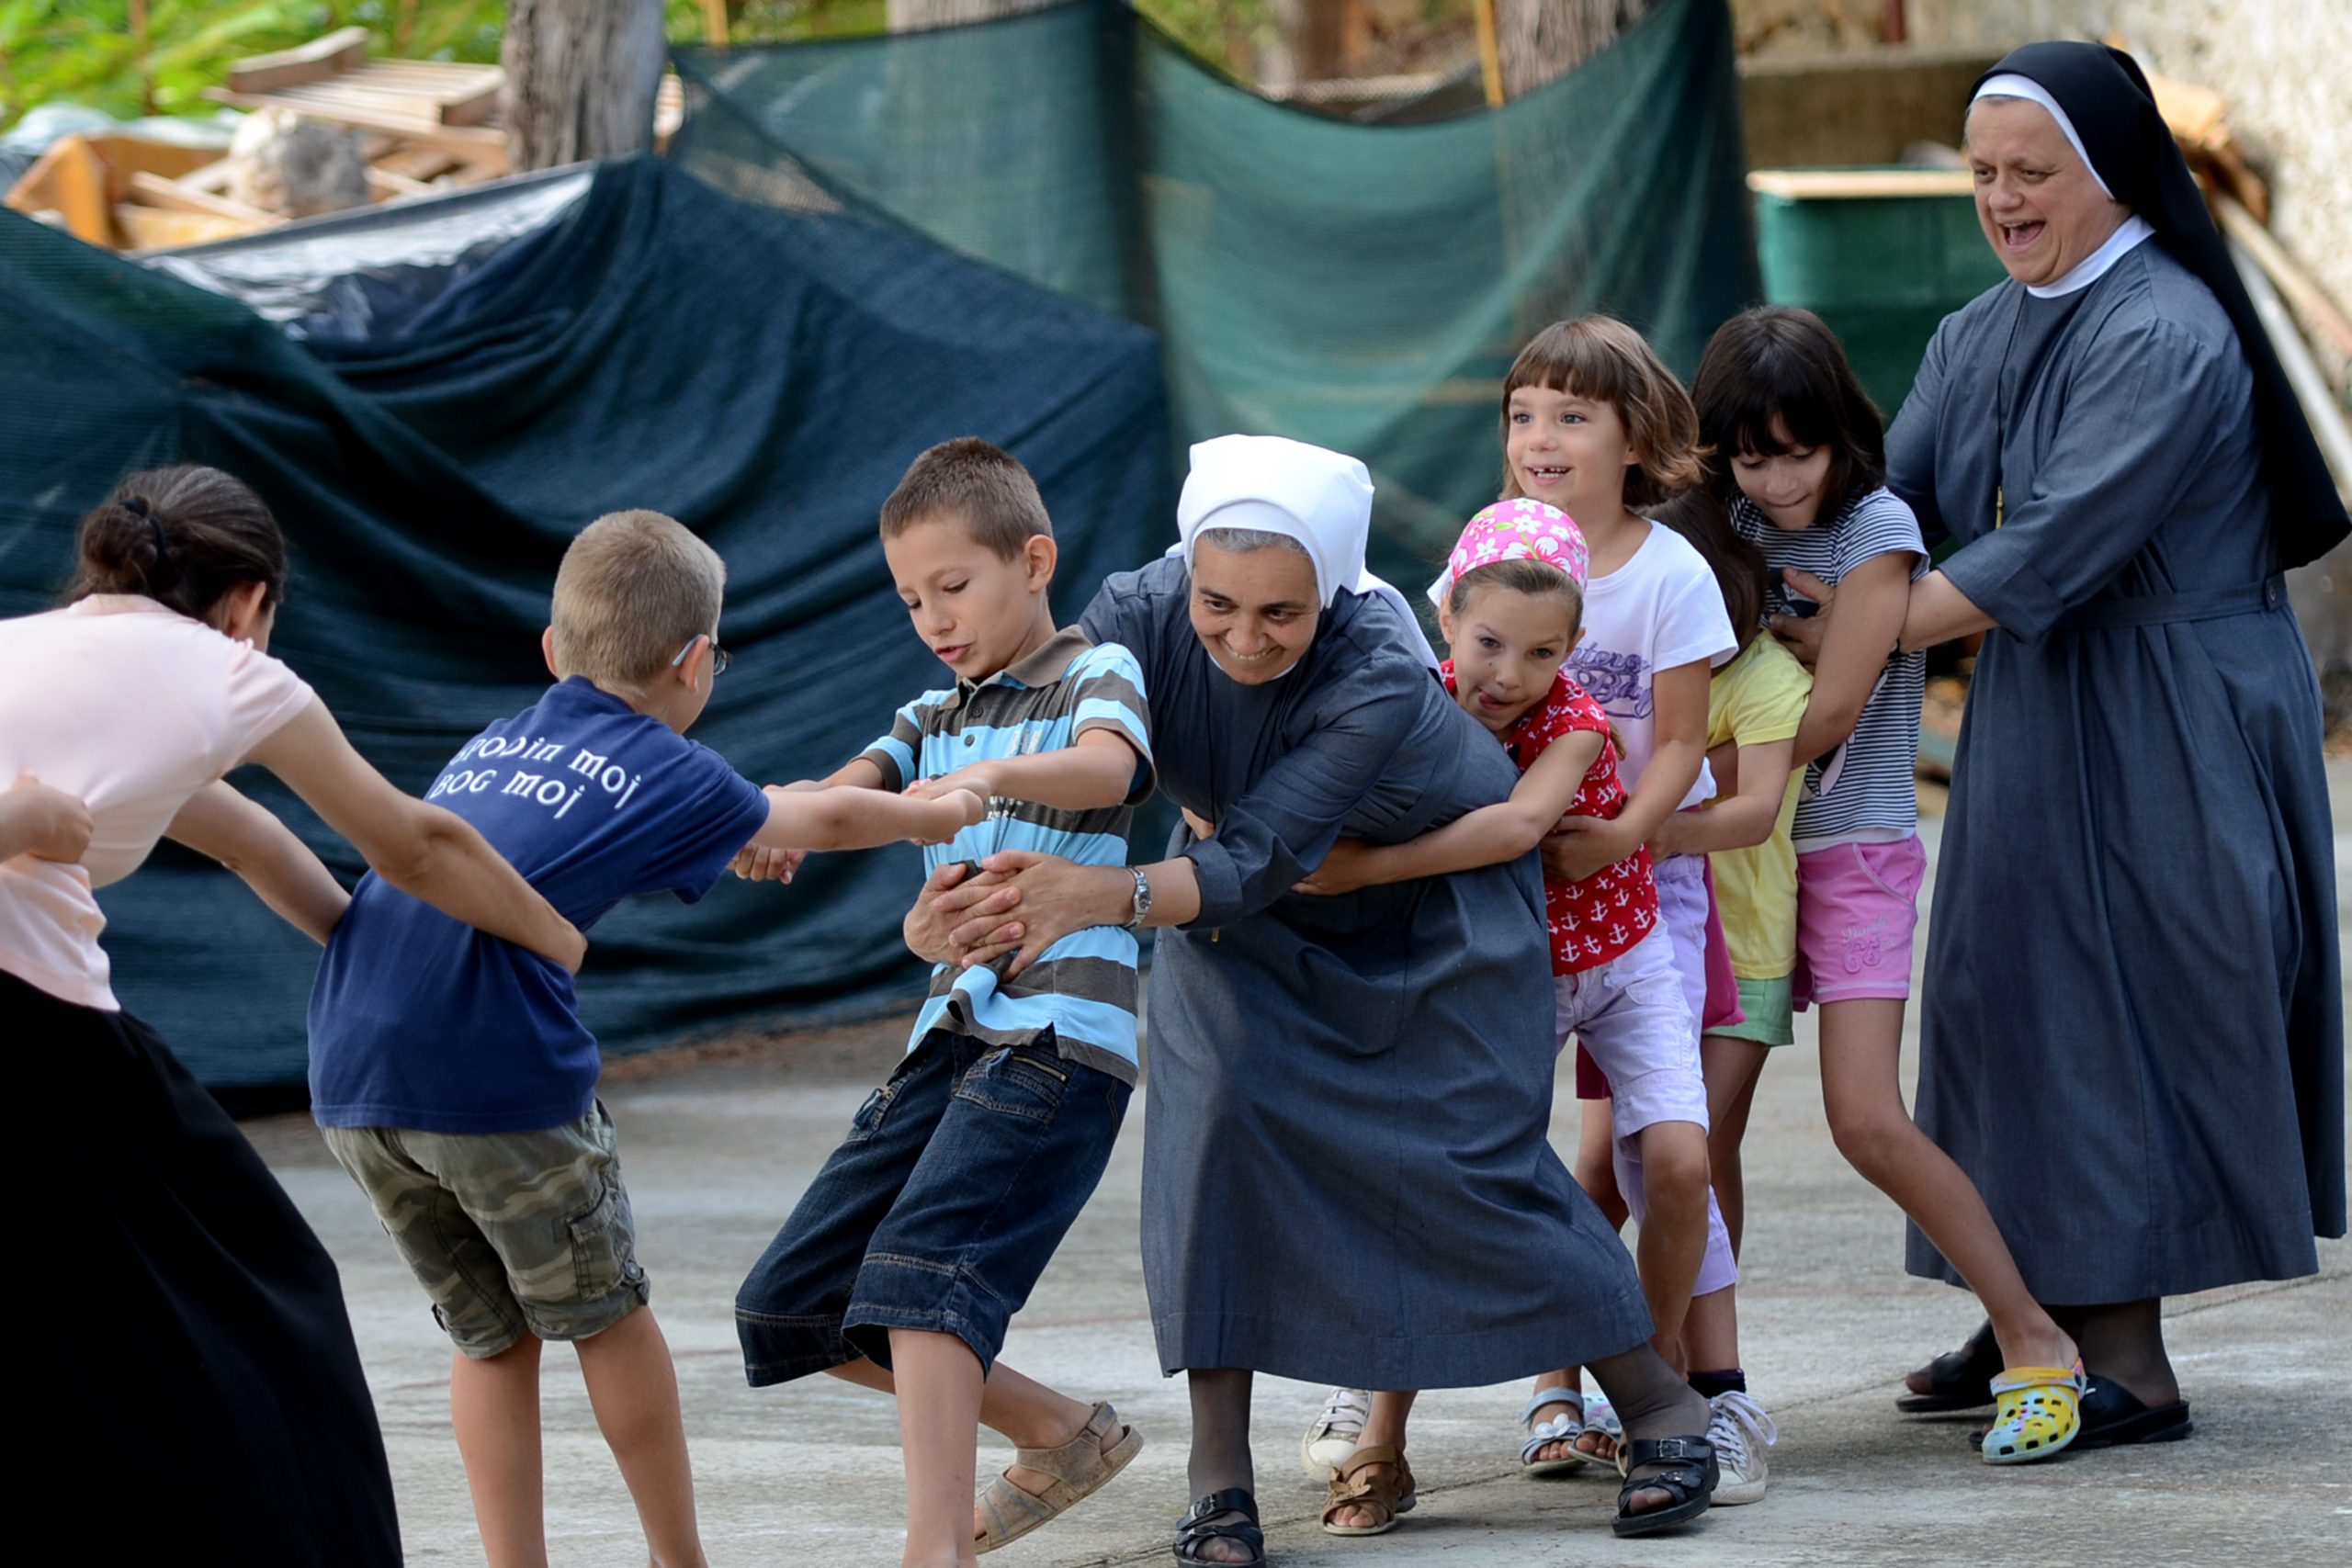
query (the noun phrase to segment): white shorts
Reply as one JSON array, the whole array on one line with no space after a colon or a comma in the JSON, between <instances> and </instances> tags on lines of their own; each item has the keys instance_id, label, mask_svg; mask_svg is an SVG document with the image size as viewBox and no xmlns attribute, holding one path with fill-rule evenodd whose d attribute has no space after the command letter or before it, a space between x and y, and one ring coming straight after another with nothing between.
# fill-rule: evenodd
<instances>
[{"instance_id":1,"label":"white shorts","mask_svg":"<svg viewBox=\"0 0 2352 1568\"><path fill-rule=\"evenodd\" d=\"M1666 922L1662 920L1632 949L1606 964L1555 978L1555 1026L1560 1047L1577 1037L1611 1084L1612 1164L1620 1192L1637 1223L1648 1212L1636 1133L1655 1123L1684 1121L1705 1130L1710 1126L1698 1037ZM1705 1296L1736 1282L1737 1269L1712 1187L1708 1193L1708 1235L1692 1296Z\"/></svg>"},{"instance_id":2,"label":"white shorts","mask_svg":"<svg viewBox=\"0 0 2352 1568\"><path fill-rule=\"evenodd\" d=\"M1698 1036L1671 940L1661 921L1623 954L1594 968L1555 977L1556 1039L1564 1050L1572 1037L1579 1040L1611 1086L1611 1134L1622 1142L1649 1124L1668 1121L1690 1122L1704 1130L1709 1124Z\"/></svg>"}]
</instances>

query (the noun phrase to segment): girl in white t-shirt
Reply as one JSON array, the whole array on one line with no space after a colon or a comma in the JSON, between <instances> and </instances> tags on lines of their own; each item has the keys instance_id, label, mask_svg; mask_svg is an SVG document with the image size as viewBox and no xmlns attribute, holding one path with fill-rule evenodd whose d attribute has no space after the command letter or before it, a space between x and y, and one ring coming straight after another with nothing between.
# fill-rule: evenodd
<instances>
[{"instance_id":1,"label":"girl in white t-shirt","mask_svg":"<svg viewBox=\"0 0 2352 1568\"><path fill-rule=\"evenodd\" d=\"M1595 314L1547 326L1521 350L1505 379L1502 421L1506 497L1528 497L1556 506L1575 519L1591 551L1582 639L1564 668L1607 712L1623 751L1619 772L1632 795L1617 818L1567 818L1543 849L1546 875L1576 881L1635 852L1677 810L1698 806L1714 794L1704 754L1712 666L1739 650L1713 569L1685 539L1634 510L1664 503L1700 478L1697 416L1687 392L1634 329L1612 318ZM1671 855L1653 861L1659 904L1693 1023L1706 1015L1704 935L1709 908L1704 855ZM1599 1416L1588 1431L1575 1368L1542 1378L1525 1418L1529 1436L1557 1434L1527 1460L1532 1468L1614 1453L1614 1437ZM1613 1220L1625 1217L1609 1102L1587 1101L1575 1170L1578 1181ZM1737 1275L1727 1235L1711 1203L1708 1242L1690 1292L1701 1298L1729 1288Z\"/></svg>"},{"instance_id":2,"label":"girl in white t-shirt","mask_svg":"<svg viewBox=\"0 0 2352 1568\"><path fill-rule=\"evenodd\" d=\"M270 768L388 878L447 912L576 969L582 940L468 824L400 793L363 761L307 684L266 651L288 572L277 522L253 491L219 470L186 466L132 475L80 525L77 571L62 609L0 621L0 778L40 780L40 833L12 832L0 865L0 1003L21 1097L32 1103L87 1107L101 1119L86 1132L44 1140L37 1164L58 1200L28 1206L26 1257L74 1260L76 1337L92 1348L41 1403L57 1423L44 1450L78 1474L138 1473L142 1506L109 1519L109 1543L124 1557L158 1560L199 1539L249 1562L397 1564L401 1553L384 1453L332 1260L251 1145L156 1035L116 1002L95 889L130 875L164 835L226 863L286 919L323 942L348 896L292 832L220 780L248 760Z\"/></svg>"}]
</instances>

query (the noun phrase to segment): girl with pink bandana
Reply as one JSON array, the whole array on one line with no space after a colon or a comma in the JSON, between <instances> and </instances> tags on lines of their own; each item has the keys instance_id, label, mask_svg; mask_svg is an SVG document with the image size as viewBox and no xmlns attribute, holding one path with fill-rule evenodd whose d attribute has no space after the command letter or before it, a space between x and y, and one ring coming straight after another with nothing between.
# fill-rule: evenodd
<instances>
[{"instance_id":1,"label":"girl with pink bandana","mask_svg":"<svg viewBox=\"0 0 2352 1568\"><path fill-rule=\"evenodd\" d=\"M1582 534L1567 514L1540 501L1498 502L1471 519L1432 593L1453 657L1440 670L1456 702L1500 741L1522 773L1512 795L1411 841L1378 846L1343 839L1300 890L1326 894L1505 863L1532 851L1567 815L1616 819L1630 796L1619 775L1608 714L1561 668L1580 637L1589 555ZM1580 879L1544 877L1560 1043L1577 1035L1613 1085L1612 1130L1623 1167L1638 1168L1640 1179L1620 1179L1641 1227L1636 1258L1659 1352L1676 1360L1682 1325L1713 1231L1721 1235L1709 1188L1707 1104L1696 1030L1659 907L1647 849L1637 844L1630 854ZM1570 1469L1585 1458L1538 1460L1535 1454L1565 1436L1548 1424L1532 1425L1521 1459L1532 1469ZM1529 1413L1574 1397L1541 1379Z\"/></svg>"}]
</instances>

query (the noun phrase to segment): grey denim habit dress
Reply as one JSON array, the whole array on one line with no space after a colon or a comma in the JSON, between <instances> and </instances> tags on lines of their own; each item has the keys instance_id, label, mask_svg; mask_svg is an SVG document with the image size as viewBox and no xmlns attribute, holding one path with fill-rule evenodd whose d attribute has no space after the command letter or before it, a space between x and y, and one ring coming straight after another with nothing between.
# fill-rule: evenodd
<instances>
[{"instance_id":1,"label":"grey denim habit dress","mask_svg":"<svg viewBox=\"0 0 2352 1568\"><path fill-rule=\"evenodd\" d=\"M1971 685L1943 838L1926 962L1917 1122L1974 1179L2036 1299L2058 1304L2110 1304L2316 1270L2315 1235L2346 1233L2342 1000L2333 839L2312 666L2278 573L2278 546L2253 412L2253 380L2230 320L2205 284L2165 252L2161 235L2143 242L2086 288L2046 299L2005 281L1943 321L1888 439L1889 486L1962 544L1939 570L2000 626L1987 635ZM1915 1226L1907 1238L1910 1272L1961 1282Z\"/></svg>"},{"instance_id":2,"label":"grey denim habit dress","mask_svg":"<svg viewBox=\"0 0 2352 1568\"><path fill-rule=\"evenodd\" d=\"M1090 637L1127 646L1143 666L1162 790L1216 830L1198 842L1180 824L1170 850L1193 859L1203 899L1197 920L1159 931L1149 984L1142 1236L1145 1273L1163 1370L1244 1368L1306 1381L1395 1390L1488 1384L1633 1348L1651 1332L1632 1258L1549 1146L1555 1052L1551 970L1535 859L1326 898L1290 892L1340 836L1400 842L1510 795L1518 775L1499 744L1450 699L1406 642L1398 612L1382 599L1340 592L1298 664L1271 683L1244 686L1217 670L1189 624L1187 568L1169 558L1107 581L1081 620Z\"/></svg>"}]
</instances>

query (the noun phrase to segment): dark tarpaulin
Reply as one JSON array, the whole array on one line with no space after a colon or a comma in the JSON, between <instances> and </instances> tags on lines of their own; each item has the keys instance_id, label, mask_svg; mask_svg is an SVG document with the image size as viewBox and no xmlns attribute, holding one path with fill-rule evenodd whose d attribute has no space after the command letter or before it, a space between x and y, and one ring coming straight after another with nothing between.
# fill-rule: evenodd
<instances>
[{"instance_id":1,"label":"dark tarpaulin","mask_svg":"<svg viewBox=\"0 0 2352 1568\"><path fill-rule=\"evenodd\" d=\"M944 675L910 631L884 571L874 518L909 459L932 441L977 433L1009 447L1035 472L1062 541L1057 608L1072 615L1104 575L1153 554L1171 502L1163 387L1153 336L903 233L854 219L799 216L733 203L672 165L646 160L605 165L553 224L422 303L413 298L353 337L328 310L300 342L243 304L0 213L0 615L43 609L68 575L74 524L124 470L178 459L215 463L254 484L292 540L295 577L271 648L315 685L364 753L403 788L418 792L482 722L522 707L547 683L537 646L555 569L568 538L601 512L646 505L680 517L719 549L731 571L722 639L736 658L695 733L759 782L785 782L837 765L886 727L893 708ZM698 907L654 898L623 905L594 930L581 989L583 1015L608 1045L626 1049L720 1021L911 995L918 971L897 930L921 873L913 850L813 859L791 888L726 882ZM300 1082L304 1071L303 1012L317 952L220 870L166 844L141 873L103 895L124 1005L156 1023L199 1077L222 1087ZM356 857L267 776L247 769L235 781L287 817L347 883Z\"/></svg>"}]
</instances>

